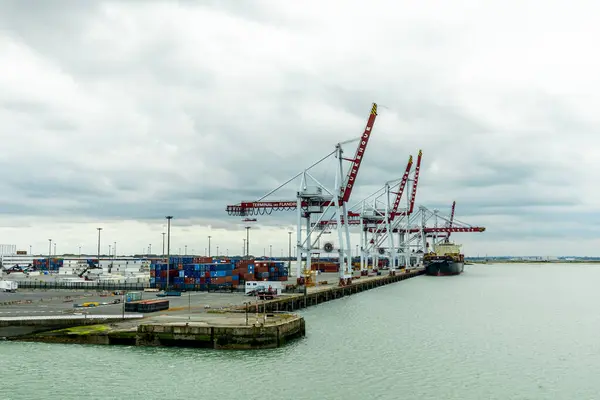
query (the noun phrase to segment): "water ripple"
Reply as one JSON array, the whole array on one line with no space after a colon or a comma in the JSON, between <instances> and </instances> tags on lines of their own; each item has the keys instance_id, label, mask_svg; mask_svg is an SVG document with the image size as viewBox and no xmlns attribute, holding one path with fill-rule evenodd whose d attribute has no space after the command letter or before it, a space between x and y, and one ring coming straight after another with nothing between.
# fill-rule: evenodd
<instances>
[{"instance_id":1,"label":"water ripple","mask_svg":"<svg viewBox=\"0 0 600 400\"><path fill-rule=\"evenodd\" d=\"M282 348L253 352L192 349L58 345L0 342L0 370L3 376L0 398L16 400L38 398L53 400L87 399L214 398L251 400L269 397L301 399L462 399L593 399L600 391L600 383L596 378L600 370L600 344L596 339L600 326L600 316L595 306L600 299L595 282L600 281L600 269L587 266L471 266L463 276L446 279L421 277L320 305L301 312L307 322L307 337Z\"/></svg>"}]
</instances>

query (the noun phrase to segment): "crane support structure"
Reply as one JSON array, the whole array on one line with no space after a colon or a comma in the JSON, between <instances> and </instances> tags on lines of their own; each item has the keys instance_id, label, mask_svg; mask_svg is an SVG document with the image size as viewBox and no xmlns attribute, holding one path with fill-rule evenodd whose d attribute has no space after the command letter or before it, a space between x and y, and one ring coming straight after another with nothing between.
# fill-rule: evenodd
<instances>
[{"instance_id":1,"label":"crane support structure","mask_svg":"<svg viewBox=\"0 0 600 400\"><path fill-rule=\"evenodd\" d=\"M229 215L238 216L269 215L274 211L290 211L295 210L297 214L297 256L296 275L299 283L304 283L301 268L303 257L307 258L304 273L304 277L310 276L311 266L311 255L315 252L312 235L317 230L317 240L323 232L319 227L324 216L329 210L334 210L336 225L346 229L338 229L339 240L340 280L340 285L350 284L352 275L350 234L348 225L341 223L357 216L348 212L347 204L357 180L359 170L363 160L372 132L377 115L377 104L373 102L364 132L359 139L354 158L350 159L344 158L342 145L356 140L352 140L338 143L333 151L287 181L274 190L255 201L247 201L227 206L226 210ZM310 170L333 155L338 162L335 173L335 180L333 188L324 185L311 175ZM301 178L300 188L297 192L296 200L276 201L264 200L269 196L298 178ZM344 180L343 161L350 161L351 165ZM316 223L312 223L313 215L318 215ZM306 236L302 235L303 227L306 231Z\"/></svg>"},{"instance_id":2,"label":"crane support structure","mask_svg":"<svg viewBox=\"0 0 600 400\"><path fill-rule=\"evenodd\" d=\"M408 199L409 203L407 209L403 211L399 211L400 202L406 186L410 179L409 177L413 163L413 159L410 155L404 174L399 183L394 202L388 213L390 220L393 221L398 216L404 216L409 215L413 212L417 191L418 182L422 157L422 150L419 150L417 161L412 179L413 183L411 195ZM362 217L361 212L349 212L347 219L342 220L342 223L347 220L349 225L360 225ZM323 229L330 228L335 228L337 225L337 220L326 220L320 222ZM373 199L374 204L378 201L378 194L384 195L379 190L359 203L360 205L368 199ZM382 224L386 223L385 214L381 214L381 219L377 220L372 220L371 223ZM396 181L389 181L386 185L391 184L390 189L390 193L394 192L392 188L396 183Z\"/></svg>"},{"instance_id":3,"label":"crane support structure","mask_svg":"<svg viewBox=\"0 0 600 400\"><path fill-rule=\"evenodd\" d=\"M421 257L426 248L426 237L433 237L435 242L439 239L447 239L452 232L485 232L485 227L471 226L454 220L455 206L454 201L449 218L441 217L437 212L432 212L422 206L415 215L414 211L422 158L422 152L420 149L412 178L410 178L412 163L412 156L410 157L404 173L400 180L389 181L379 190L361 201L358 205L359 212L348 212L343 219L327 220L318 222L322 230L332 229L343 225L346 229L350 226L360 226L361 236L361 244L360 263L361 275L368 275L368 261L372 260L374 266L378 266L380 257L388 258L389 272L393 275L397 266L403 266L407 268L414 263L414 257L408 253L416 250L420 251ZM406 209L400 210L401 199L407 185L413 184L406 199ZM436 222L434 226L426 226L426 221L429 221L433 216ZM437 222L439 218L447 222L442 226L438 226ZM391 194L397 194L392 203L390 198ZM398 236L396 242L394 233ZM393 190L398 185L397 191Z\"/></svg>"}]
</instances>

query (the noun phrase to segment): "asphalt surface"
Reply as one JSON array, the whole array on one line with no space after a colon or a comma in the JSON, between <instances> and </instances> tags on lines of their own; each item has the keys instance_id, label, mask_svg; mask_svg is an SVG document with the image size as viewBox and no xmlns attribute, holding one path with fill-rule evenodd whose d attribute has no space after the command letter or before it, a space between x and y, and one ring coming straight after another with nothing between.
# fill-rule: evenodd
<instances>
[{"instance_id":1,"label":"asphalt surface","mask_svg":"<svg viewBox=\"0 0 600 400\"><path fill-rule=\"evenodd\" d=\"M79 313L117 315L123 313L123 303L111 304L116 299L122 300L122 296L116 295L101 296L96 291L82 292L55 290L43 292L39 291L19 291L15 293L0 293L0 316L57 315ZM170 302L171 314L177 314L192 308L195 312L203 312L241 304L249 298L242 293L232 293L183 292L181 297L166 297ZM81 304L85 302L97 302L101 305L94 307L74 307L75 304ZM159 299L154 292L143 292L142 299ZM19 301L21 304L7 304L5 303Z\"/></svg>"},{"instance_id":2,"label":"asphalt surface","mask_svg":"<svg viewBox=\"0 0 600 400\"><path fill-rule=\"evenodd\" d=\"M20 316L55 315L79 313L117 315L123 313L123 303L111 304L116 299L121 300L125 298L106 291L104 297L96 290L53 290L18 289L16 293L10 293L0 292L0 316ZM242 305L248 301L256 301L253 297L246 296L243 292L231 293L183 292L181 297L173 296L166 297L161 299L168 299L170 303L169 315L188 315L198 313L206 313L206 311ZM320 284L308 290L321 290L338 284L338 273L322 273L317 278L318 282L328 281L326 286ZM81 304L85 302L97 302L101 305L94 307L74 307L75 304ZM142 299L159 299L154 292L142 292ZM167 313L161 310L161 314Z\"/></svg>"}]
</instances>

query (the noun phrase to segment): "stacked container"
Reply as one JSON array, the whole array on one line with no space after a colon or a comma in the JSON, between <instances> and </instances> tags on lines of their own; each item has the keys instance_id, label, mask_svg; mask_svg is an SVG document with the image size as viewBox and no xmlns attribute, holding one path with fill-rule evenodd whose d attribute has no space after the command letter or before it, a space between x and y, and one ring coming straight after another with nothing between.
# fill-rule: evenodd
<instances>
[{"instance_id":1,"label":"stacked container","mask_svg":"<svg viewBox=\"0 0 600 400\"><path fill-rule=\"evenodd\" d=\"M311 264L311 270L316 271L314 270L318 270L322 272L338 272L339 270L339 263L335 262L323 261L312 261Z\"/></svg>"},{"instance_id":2,"label":"stacked container","mask_svg":"<svg viewBox=\"0 0 600 400\"><path fill-rule=\"evenodd\" d=\"M38 259L33 259L33 266L37 269L44 271L58 271L63 265L63 259L55 258L42 258ZM48 264L48 259L50 261Z\"/></svg>"},{"instance_id":3,"label":"stacked container","mask_svg":"<svg viewBox=\"0 0 600 400\"><path fill-rule=\"evenodd\" d=\"M255 265L256 265L256 269L255 276L256 280L283 281L288 281L288 270L285 262L279 261L257 261Z\"/></svg>"},{"instance_id":4,"label":"stacked container","mask_svg":"<svg viewBox=\"0 0 600 400\"><path fill-rule=\"evenodd\" d=\"M233 289L239 286L244 286L246 281L262 280L279 281L288 281L288 272L284 262L274 261L265 261L255 262L255 260L235 260L233 264L230 259L208 259L204 257L182 257L176 256L171 258L168 273L166 263L155 262L151 264L150 273L150 286L154 288L165 289L167 281L167 272L169 276L169 286L174 289L197 290L202 291L216 289L229 288Z\"/></svg>"},{"instance_id":5,"label":"stacked container","mask_svg":"<svg viewBox=\"0 0 600 400\"><path fill-rule=\"evenodd\" d=\"M222 288L230 288L237 287L239 283L239 277L234 277L232 272L234 264L221 262L217 263L212 262L208 263L194 263L194 261L208 261L207 259L198 257L188 257L174 256L169 260L171 261L167 272L167 263L155 263L151 264L150 273L150 286L156 288L165 289L167 282L167 273L169 277L169 284L170 288L181 290L204 290Z\"/></svg>"}]
</instances>

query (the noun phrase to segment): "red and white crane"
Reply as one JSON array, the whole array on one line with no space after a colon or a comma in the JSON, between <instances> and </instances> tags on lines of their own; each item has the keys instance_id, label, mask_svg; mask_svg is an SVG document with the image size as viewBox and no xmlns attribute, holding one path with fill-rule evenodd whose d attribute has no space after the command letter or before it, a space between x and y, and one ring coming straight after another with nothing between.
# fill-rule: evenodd
<instances>
[{"instance_id":1,"label":"red and white crane","mask_svg":"<svg viewBox=\"0 0 600 400\"><path fill-rule=\"evenodd\" d=\"M473 226L461 221L456 220L452 211L449 217L441 215L437 209L431 210L424 206L420 206L418 211L411 216L407 225L397 228L392 228L392 232L397 232L405 235L405 253L407 257L415 257L415 263L419 262L418 258L422 256L429 246L427 242L428 237L433 238L433 245L440 240L446 240L449 234L454 232L471 233L480 233L485 231L486 227ZM382 231L380 230L376 233L387 233L387 228ZM426 226L433 221L433 226Z\"/></svg>"},{"instance_id":2,"label":"red and white crane","mask_svg":"<svg viewBox=\"0 0 600 400\"><path fill-rule=\"evenodd\" d=\"M363 200L358 205L361 211L349 213L348 224L353 225L361 225L361 274L365 275L368 269L367 262L370 257L374 260L386 253L384 244L387 239L387 254L392 275L394 272L399 251L402 247L403 242L401 237L396 249L393 236L380 233L385 232L384 227L391 231L392 226L397 227L403 221L408 221L408 217L412 214L414 207L417 190L422 154L420 149L412 179L410 179L411 169L413 165L413 157L410 156L402 178L386 182L383 187ZM410 196L406 196L407 208L400 212L399 208L406 186L412 181L413 185ZM321 221L321 229L338 226L338 220ZM392 205L389 198L392 194L396 195ZM372 238L368 238L370 232ZM398 216L402 217L396 220Z\"/></svg>"},{"instance_id":3,"label":"red and white crane","mask_svg":"<svg viewBox=\"0 0 600 400\"><path fill-rule=\"evenodd\" d=\"M348 221L347 203L355 186L358 175L377 115L377 104L373 102L366 126L360 139L354 158L344 158L342 145L355 141L356 139L338 143L332 152L293 177L277 188L256 200L227 206L226 210L229 215L246 216L270 214L274 211L286 211L297 210L297 256L296 275L300 280L303 255L306 257L306 269L311 270L311 256L313 252L312 235L315 230L321 226L321 221L329 210L333 210L337 225L345 227L344 232L338 228L339 241L340 273L340 284L347 284L352 281L350 233L347 224L342 225L342 221ZM333 188L328 188L311 175L310 170L332 156L338 159L338 164L335 173L335 180ZM301 178L300 187L297 193L296 200L282 201L270 201L265 199L298 178ZM343 161L351 162L344 181ZM319 215L314 225L312 215ZM306 230L306 237L302 236L303 225Z\"/></svg>"},{"instance_id":4,"label":"red and white crane","mask_svg":"<svg viewBox=\"0 0 600 400\"><path fill-rule=\"evenodd\" d=\"M419 154L412 179L409 178L412 161L411 156L402 179L387 182L385 186L361 202L361 211L349 213L348 225L360 225L361 235L361 274L366 274L368 270L368 260L372 260L374 266L379 266L379 256L387 255L389 263L390 273L393 274L397 265L410 266L420 261L413 262L411 252L422 255L427 246L426 237L433 237L434 244L438 239L447 239L452 232L483 232L486 228L473 226L454 220L455 205L454 201L449 218L441 217L437 210L432 211L422 206L414 213L415 203L422 157L422 150ZM402 195L406 185L412 184L412 189L407 197L406 209L399 210ZM321 228L331 228L337 226L338 222L334 220L321 221ZM394 202L390 204L390 195L394 193L394 186L399 183ZM395 246L393 233L398 233L398 246ZM435 225L429 228L426 224L434 218ZM439 218L446 222L443 227L438 226Z\"/></svg>"}]
</instances>

